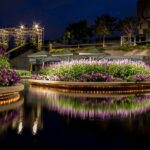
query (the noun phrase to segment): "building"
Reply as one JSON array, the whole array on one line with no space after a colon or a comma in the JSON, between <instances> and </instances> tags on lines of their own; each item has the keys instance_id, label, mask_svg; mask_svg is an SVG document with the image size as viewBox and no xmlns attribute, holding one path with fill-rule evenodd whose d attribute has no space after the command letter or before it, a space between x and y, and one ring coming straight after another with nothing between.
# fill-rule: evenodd
<instances>
[{"instance_id":1,"label":"building","mask_svg":"<svg viewBox=\"0 0 150 150\"><path fill-rule=\"evenodd\" d=\"M140 23L139 28L139 32L140 36L144 38L144 40L148 41L149 43L150 39L150 0L138 0L137 5L137 10L138 16Z\"/></svg>"}]
</instances>

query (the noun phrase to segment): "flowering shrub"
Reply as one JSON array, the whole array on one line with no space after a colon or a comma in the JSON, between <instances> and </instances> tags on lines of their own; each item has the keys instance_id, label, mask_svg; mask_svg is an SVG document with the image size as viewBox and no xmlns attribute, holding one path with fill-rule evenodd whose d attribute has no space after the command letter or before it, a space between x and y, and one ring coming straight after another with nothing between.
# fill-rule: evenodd
<instances>
[{"instance_id":1,"label":"flowering shrub","mask_svg":"<svg viewBox=\"0 0 150 150\"><path fill-rule=\"evenodd\" d=\"M55 77L61 81L61 79L64 81L71 81L69 80L75 81L79 80L80 81L98 81L96 82L105 81L112 81L112 78L122 80L126 80L132 76L139 75L137 74L145 75L149 75L150 73L150 68L147 66L146 66L144 62L140 61L134 62L136 61L124 60L116 60L110 61L106 59L102 59L104 60L95 61L97 60L92 61L88 60L81 60L69 61L71 62L66 61L59 63L50 67L40 71L39 73L42 75L50 76L51 77ZM52 80L54 79L52 78L51 78ZM143 81L145 80L144 78Z\"/></svg>"},{"instance_id":2,"label":"flowering shrub","mask_svg":"<svg viewBox=\"0 0 150 150\"><path fill-rule=\"evenodd\" d=\"M108 82L113 81L113 77L109 75L105 74L95 73L91 73L93 74L85 74L81 75L78 79L78 81L83 82Z\"/></svg>"},{"instance_id":3,"label":"flowering shrub","mask_svg":"<svg viewBox=\"0 0 150 150\"><path fill-rule=\"evenodd\" d=\"M10 64L6 58L0 55L0 70L3 68L10 68Z\"/></svg>"},{"instance_id":4,"label":"flowering shrub","mask_svg":"<svg viewBox=\"0 0 150 150\"><path fill-rule=\"evenodd\" d=\"M15 84L19 82L20 80L20 79L16 72L10 69L3 68L2 70L1 68L0 77L0 86L10 86Z\"/></svg>"},{"instance_id":5,"label":"flowering shrub","mask_svg":"<svg viewBox=\"0 0 150 150\"><path fill-rule=\"evenodd\" d=\"M34 73L31 77L32 79L39 80L44 80L57 81L73 81L72 77L71 76L63 75L65 76L61 75L50 75L52 76L44 75L38 75L40 74L36 75Z\"/></svg>"},{"instance_id":6,"label":"flowering shrub","mask_svg":"<svg viewBox=\"0 0 150 150\"><path fill-rule=\"evenodd\" d=\"M10 64L7 59L6 59L4 55L5 53L5 48L4 50L1 46L0 48L0 86L10 86L15 84L19 82L20 80L19 76L18 75L15 71L10 69Z\"/></svg>"},{"instance_id":7,"label":"flowering shrub","mask_svg":"<svg viewBox=\"0 0 150 150\"><path fill-rule=\"evenodd\" d=\"M141 74L138 74L134 75L128 78L129 81L133 81L138 82L146 81L150 79L150 75Z\"/></svg>"}]
</instances>

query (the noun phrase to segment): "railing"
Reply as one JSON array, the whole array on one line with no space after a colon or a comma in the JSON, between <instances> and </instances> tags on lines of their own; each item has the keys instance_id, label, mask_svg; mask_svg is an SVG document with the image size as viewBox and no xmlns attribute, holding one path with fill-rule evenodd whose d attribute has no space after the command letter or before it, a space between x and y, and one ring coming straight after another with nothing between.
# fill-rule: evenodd
<instances>
[{"instance_id":1,"label":"railing","mask_svg":"<svg viewBox=\"0 0 150 150\"><path fill-rule=\"evenodd\" d=\"M12 49L5 53L5 56L9 57L9 59L12 59L22 54L33 47L31 44L32 43L28 43L24 44Z\"/></svg>"},{"instance_id":2,"label":"railing","mask_svg":"<svg viewBox=\"0 0 150 150\"><path fill-rule=\"evenodd\" d=\"M62 48L77 48L92 47L97 47L97 46L101 47L104 45L101 43L94 43L90 44L92 43L80 44L72 44L68 45L64 44L58 44L60 43L56 44L51 44L43 47L46 49L50 49L55 48L53 49ZM114 43L111 42L109 43L105 43L105 46L108 47L120 47L120 42L112 42Z\"/></svg>"}]
</instances>

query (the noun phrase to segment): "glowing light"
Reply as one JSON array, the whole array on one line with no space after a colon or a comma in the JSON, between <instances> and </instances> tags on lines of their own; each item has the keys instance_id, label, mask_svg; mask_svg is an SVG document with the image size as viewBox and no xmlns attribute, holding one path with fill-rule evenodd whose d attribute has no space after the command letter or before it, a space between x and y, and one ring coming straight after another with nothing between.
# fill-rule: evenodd
<instances>
[{"instance_id":1,"label":"glowing light","mask_svg":"<svg viewBox=\"0 0 150 150\"><path fill-rule=\"evenodd\" d=\"M23 24L22 26L21 24L20 29L24 29L25 28Z\"/></svg>"},{"instance_id":2,"label":"glowing light","mask_svg":"<svg viewBox=\"0 0 150 150\"><path fill-rule=\"evenodd\" d=\"M23 129L23 122L20 122L18 128L18 134L21 134Z\"/></svg>"},{"instance_id":3,"label":"glowing light","mask_svg":"<svg viewBox=\"0 0 150 150\"><path fill-rule=\"evenodd\" d=\"M38 126L38 122L36 120L33 125L32 131L33 135L36 135L37 133Z\"/></svg>"},{"instance_id":4,"label":"glowing light","mask_svg":"<svg viewBox=\"0 0 150 150\"><path fill-rule=\"evenodd\" d=\"M37 29L39 28L39 24L34 24L34 28Z\"/></svg>"},{"instance_id":5,"label":"glowing light","mask_svg":"<svg viewBox=\"0 0 150 150\"><path fill-rule=\"evenodd\" d=\"M18 101L19 101L20 97L20 95L18 93L17 96L15 98L11 98L6 100L2 100L0 101L0 105L4 105L14 103Z\"/></svg>"}]
</instances>

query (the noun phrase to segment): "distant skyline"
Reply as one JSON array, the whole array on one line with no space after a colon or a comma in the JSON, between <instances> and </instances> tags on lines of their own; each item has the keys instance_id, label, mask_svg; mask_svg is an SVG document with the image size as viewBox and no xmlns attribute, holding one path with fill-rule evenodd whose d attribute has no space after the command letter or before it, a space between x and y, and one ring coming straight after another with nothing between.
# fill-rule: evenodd
<instances>
[{"instance_id":1,"label":"distant skyline","mask_svg":"<svg viewBox=\"0 0 150 150\"><path fill-rule=\"evenodd\" d=\"M121 1L113 0L10 0L5 0L1 2L0 9L0 27L7 26L16 26L21 24L25 24L26 25L31 26L34 21L43 25L45 29L45 38L48 39L54 39L62 34L68 24L76 22L80 20L86 19L91 24L93 24L96 17L101 15L104 14L109 14L113 16L120 17L120 18L126 16L135 16L136 14L136 6L137 0L119 0Z\"/></svg>"}]
</instances>

